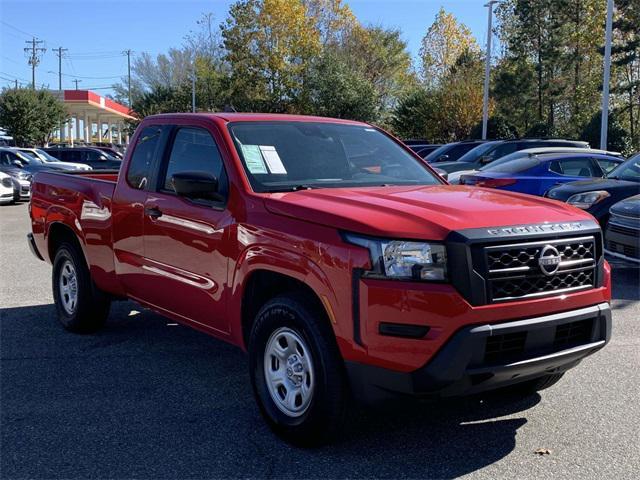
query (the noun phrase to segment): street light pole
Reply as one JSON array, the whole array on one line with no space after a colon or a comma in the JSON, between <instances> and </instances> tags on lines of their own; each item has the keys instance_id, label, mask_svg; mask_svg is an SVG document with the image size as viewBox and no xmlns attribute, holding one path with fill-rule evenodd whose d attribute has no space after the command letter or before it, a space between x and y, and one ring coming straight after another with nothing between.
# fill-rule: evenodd
<instances>
[{"instance_id":1,"label":"street light pole","mask_svg":"<svg viewBox=\"0 0 640 480\"><path fill-rule=\"evenodd\" d=\"M607 0L607 12L605 38L604 67L603 89L602 96L601 128L600 139L600 149L607 150L608 117L609 111L609 90L610 76L611 54L612 32L613 0Z\"/></svg>"},{"instance_id":2,"label":"street light pole","mask_svg":"<svg viewBox=\"0 0 640 480\"><path fill-rule=\"evenodd\" d=\"M486 53L483 98L483 109L482 132L482 139L486 141L488 126L488 110L490 70L491 55L492 29L493 5L499 1L497 0L492 0L483 6L488 7L488 23Z\"/></svg>"},{"instance_id":3,"label":"street light pole","mask_svg":"<svg viewBox=\"0 0 640 480\"><path fill-rule=\"evenodd\" d=\"M196 87L196 72L194 67L191 78L192 82L192 112L195 113L196 111L196 90L195 85Z\"/></svg>"}]
</instances>

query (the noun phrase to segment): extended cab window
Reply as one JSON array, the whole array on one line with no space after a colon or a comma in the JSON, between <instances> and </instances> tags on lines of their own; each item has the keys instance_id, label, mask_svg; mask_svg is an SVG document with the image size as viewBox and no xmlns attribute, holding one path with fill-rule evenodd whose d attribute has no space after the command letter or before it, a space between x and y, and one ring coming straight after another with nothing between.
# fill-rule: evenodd
<instances>
[{"instance_id":1,"label":"extended cab window","mask_svg":"<svg viewBox=\"0 0 640 480\"><path fill-rule=\"evenodd\" d=\"M441 183L423 164L383 133L369 126L319 122L302 122L276 121L272 122L238 122L230 125L230 131L254 191L261 192L272 192L312 188L327 188L402 185L432 185Z\"/></svg>"},{"instance_id":2,"label":"extended cab window","mask_svg":"<svg viewBox=\"0 0 640 480\"><path fill-rule=\"evenodd\" d=\"M139 189L144 189L148 182L155 155L156 148L160 138L161 132L161 128L156 126L152 126L144 128L139 137L131 158L127 174L127 182L133 187Z\"/></svg>"},{"instance_id":3,"label":"extended cab window","mask_svg":"<svg viewBox=\"0 0 640 480\"><path fill-rule=\"evenodd\" d=\"M202 172L212 174L219 182L219 189L224 192L226 178L220 153L214 140L209 132L201 128L185 127L178 130L174 139L162 186L163 190L174 191L172 176L179 172Z\"/></svg>"}]
</instances>

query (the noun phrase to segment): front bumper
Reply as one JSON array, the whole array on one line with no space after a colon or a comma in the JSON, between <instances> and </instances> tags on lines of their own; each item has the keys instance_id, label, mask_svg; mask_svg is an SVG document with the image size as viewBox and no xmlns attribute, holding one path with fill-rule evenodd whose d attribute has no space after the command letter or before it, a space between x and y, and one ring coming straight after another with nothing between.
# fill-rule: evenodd
<instances>
[{"instance_id":1,"label":"front bumper","mask_svg":"<svg viewBox=\"0 0 640 480\"><path fill-rule=\"evenodd\" d=\"M418 396L453 396L470 394L502 387L550 374L561 373L575 366L584 358L600 349L609 341L611 334L611 312L608 302L566 312L509 322L466 327L458 331L425 366L411 372L400 372L354 362L345 362L355 396L369 402L374 402L396 394Z\"/></svg>"}]
</instances>

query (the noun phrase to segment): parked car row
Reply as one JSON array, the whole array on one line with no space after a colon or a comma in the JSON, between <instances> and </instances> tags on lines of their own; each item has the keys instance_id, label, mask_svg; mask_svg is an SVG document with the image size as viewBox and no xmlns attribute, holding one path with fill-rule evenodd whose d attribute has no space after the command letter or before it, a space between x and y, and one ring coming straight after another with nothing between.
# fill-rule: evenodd
<instances>
[{"instance_id":1,"label":"parked car row","mask_svg":"<svg viewBox=\"0 0 640 480\"><path fill-rule=\"evenodd\" d=\"M92 169L101 170L108 170L119 169L122 161L121 159L102 149L102 147L48 147L43 149L45 152L61 161L77 164L79 163L89 165Z\"/></svg>"},{"instance_id":2,"label":"parked car row","mask_svg":"<svg viewBox=\"0 0 640 480\"><path fill-rule=\"evenodd\" d=\"M87 144L82 142L77 142L72 145L69 143L62 142L49 145L49 148L92 148L100 150L105 152L118 159L123 159L126 150L126 146L121 144L113 144L106 142L96 142Z\"/></svg>"},{"instance_id":3,"label":"parked car row","mask_svg":"<svg viewBox=\"0 0 640 480\"><path fill-rule=\"evenodd\" d=\"M4 204L22 200L28 200L31 193L31 182L34 175L42 171L53 171L80 172L94 170L118 170L122 161L97 147L49 148L32 148L0 147L0 171L3 175L0 179L4 188L0 193L0 204ZM12 188L12 195L6 190Z\"/></svg>"},{"instance_id":4,"label":"parked car row","mask_svg":"<svg viewBox=\"0 0 640 480\"><path fill-rule=\"evenodd\" d=\"M558 139L521 139L517 140L491 141L471 140L442 145L424 158L437 172L451 183L490 188L547 197L564 202L587 211L596 218L606 233L605 243L608 252L612 255L634 261L640 261L640 153L626 160L620 153L589 148L586 142Z\"/></svg>"}]
</instances>

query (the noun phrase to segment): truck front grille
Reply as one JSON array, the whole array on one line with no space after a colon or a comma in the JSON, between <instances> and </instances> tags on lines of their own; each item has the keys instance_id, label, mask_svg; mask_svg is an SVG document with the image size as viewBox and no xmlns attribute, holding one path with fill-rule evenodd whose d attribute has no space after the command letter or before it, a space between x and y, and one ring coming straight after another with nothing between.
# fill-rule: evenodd
<instances>
[{"instance_id":1,"label":"truck front grille","mask_svg":"<svg viewBox=\"0 0 640 480\"><path fill-rule=\"evenodd\" d=\"M487 291L488 302L498 302L572 291L594 287L596 263L595 240L593 236L576 238L560 239L515 244L484 247L484 268ZM560 264L544 266L540 258L554 260Z\"/></svg>"}]
</instances>

